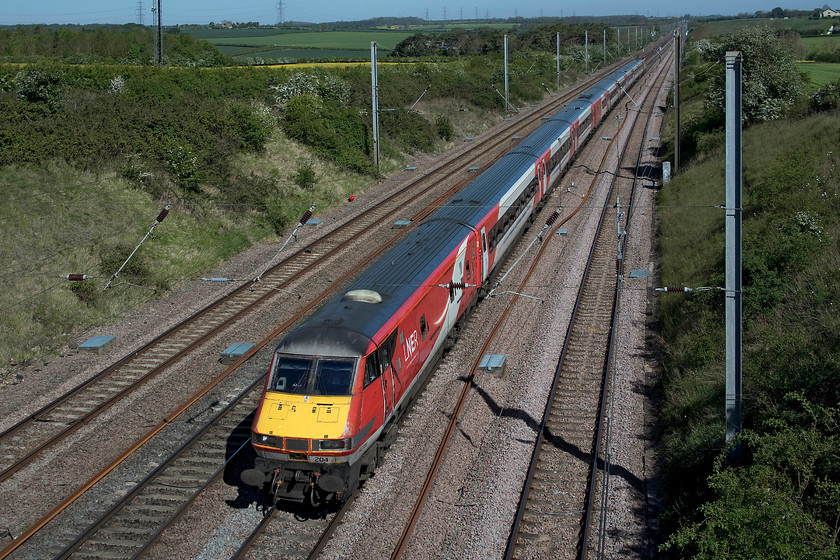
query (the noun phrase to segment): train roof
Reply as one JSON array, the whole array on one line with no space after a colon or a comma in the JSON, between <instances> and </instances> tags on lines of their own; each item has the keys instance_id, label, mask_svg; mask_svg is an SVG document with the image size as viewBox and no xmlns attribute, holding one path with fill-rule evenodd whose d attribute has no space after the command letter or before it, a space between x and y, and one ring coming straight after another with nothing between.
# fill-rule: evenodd
<instances>
[{"instance_id":1,"label":"train roof","mask_svg":"<svg viewBox=\"0 0 840 560\"><path fill-rule=\"evenodd\" d=\"M339 356L362 356L369 350L370 340L388 322L411 295L426 282L445 257L455 251L471 227L477 226L479 221L497 204L505 191L499 188L502 180L523 174L533 167L535 156L514 152L503 157L412 231L353 281L345 292L325 305L303 325L285 337L277 350L283 352ZM380 301L371 303L346 297L350 293L365 290L377 293ZM327 341L321 330L335 338L322 346L318 341Z\"/></svg>"},{"instance_id":2,"label":"train roof","mask_svg":"<svg viewBox=\"0 0 840 560\"><path fill-rule=\"evenodd\" d=\"M528 136L511 151L516 152L530 153L536 155L541 155L570 127L568 126L583 115L583 110L572 107L566 107L558 112L547 120L548 121Z\"/></svg>"},{"instance_id":3,"label":"train roof","mask_svg":"<svg viewBox=\"0 0 840 560\"><path fill-rule=\"evenodd\" d=\"M458 194L453 197L430 217L428 221L441 220L450 220L467 224L473 227L477 227L482 218L486 216L489 211L498 204L507 190L503 186L511 187L507 183L511 177L520 177L533 170L536 157L540 155L514 150L506 154L477 177Z\"/></svg>"},{"instance_id":4,"label":"train roof","mask_svg":"<svg viewBox=\"0 0 840 560\"><path fill-rule=\"evenodd\" d=\"M423 285L448 254L455 250L467 232L466 225L446 220L433 220L422 223L359 276L342 295L331 300L303 325L285 337L278 348L280 352L300 353L327 356L362 356L369 350L372 338L396 313L417 289Z\"/></svg>"},{"instance_id":5,"label":"train roof","mask_svg":"<svg viewBox=\"0 0 840 560\"><path fill-rule=\"evenodd\" d=\"M344 293L330 301L301 326L287 335L278 347L278 351L323 356L363 356L370 350L373 337L396 313L415 291L425 283L446 257L456 250L470 228L478 226L481 219L496 206L512 185L506 182L512 177L522 177L533 171L535 161L565 129L567 125L584 114L589 105L576 101L561 110L514 148L481 174L374 263L354 281ZM595 92L598 87L605 89L640 62L631 61L587 91Z\"/></svg>"}]
</instances>

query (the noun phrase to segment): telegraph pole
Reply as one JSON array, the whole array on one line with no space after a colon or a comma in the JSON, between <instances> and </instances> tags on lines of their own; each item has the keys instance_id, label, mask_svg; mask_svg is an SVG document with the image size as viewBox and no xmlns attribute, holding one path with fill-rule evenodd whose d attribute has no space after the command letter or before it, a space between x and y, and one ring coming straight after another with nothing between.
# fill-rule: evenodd
<instances>
[{"instance_id":1,"label":"telegraph pole","mask_svg":"<svg viewBox=\"0 0 840 560\"><path fill-rule=\"evenodd\" d=\"M678 27L674 32L674 83L672 88L675 112L675 149L673 174L676 175L679 169L680 153L680 118L679 95L680 67L680 47L681 33Z\"/></svg>"},{"instance_id":2,"label":"telegraph pole","mask_svg":"<svg viewBox=\"0 0 840 560\"><path fill-rule=\"evenodd\" d=\"M378 91L377 56L377 44L375 41L371 43L371 68L372 90L373 135L374 151L374 162L378 170L380 166L380 149L379 126Z\"/></svg>"},{"instance_id":3,"label":"telegraph pole","mask_svg":"<svg viewBox=\"0 0 840 560\"><path fill-rule=\"evenodd\" d=\"M163 64L163 56L162 52L163 48L162 41L162 25L161 4L161 0L155 0L155 5L152 9L154 13L156 21L155 40L155 57L154 64L160 66Z\"/></svg>"},{"instance_id":4,"label":"telegraph pole","mask_svg":"<svg viewBox=\"0 0 840 560\"><path fill-rule=\"evenodd\" d=\"M508 65L509 61L508 40L508 37L506 34L504 37L504 63L505 85L505 112L506 114L509 110L510 105L509 100L509 69Z\"/></svg>"},{"instance_id":5,"label":"telegraph pole","mask_svg":"<svg viewBox=\"0 0 840 560\"><path fill-rule=\"evenodd\" d=\"M588 75L588 31L589 30L585 31L585 71Z\"/></svg>"},{"instance_id":6,"label":"telegraph pole","mask_svg":"<svg viewBox=\"0 0 840 560\"><path fill-rule=\"evenodd\" d=\"M559 91L560 85L560 34L558 31L556 34L556 60L557 68L556 72L557 74L557 86Z\"/></svg>"},{"instance_id":7,"label":"telegraph pole","mask_svg":"<svg viewBox=\"0 0 840 560\"><path fill-rule=\"evenodd\" d=\"M726 442L730 444L741 431L742 417L742 211L741 204L742 182L742 97L741 67L742 57L740 51L727 51L726 56L726 206L725 230L726 246L725 266L726 358ZM736 446L730 455L735 459L740 458L740 448Z\"/></svg>"}]
</instances>

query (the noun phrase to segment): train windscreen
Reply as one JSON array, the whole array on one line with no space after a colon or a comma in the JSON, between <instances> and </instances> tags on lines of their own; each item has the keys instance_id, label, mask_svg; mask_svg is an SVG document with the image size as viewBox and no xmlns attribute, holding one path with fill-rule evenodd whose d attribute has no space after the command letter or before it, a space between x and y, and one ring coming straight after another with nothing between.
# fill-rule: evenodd
<instances>
[{"instance_id":1,"label":"train windscreen","mask_svg":"<svg viewBox=\"0 0 840 560\"><path fill-rule=\"evenodd\" d=\"M355 360L349 359L320 359L283 356L278 356L270 387L274 391L294 394L313 395L330 395L334 396L347 395L351 393L355 367Z\"/></svg>"}]
</instances>

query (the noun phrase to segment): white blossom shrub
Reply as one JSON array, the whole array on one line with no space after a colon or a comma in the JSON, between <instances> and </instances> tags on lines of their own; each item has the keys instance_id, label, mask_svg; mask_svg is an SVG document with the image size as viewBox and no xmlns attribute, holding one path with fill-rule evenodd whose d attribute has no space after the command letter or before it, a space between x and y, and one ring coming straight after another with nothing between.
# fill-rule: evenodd
<instances>
[{"instance_id":1,"label":"white blossom shrub","mask_svg":"<svg viewBox=\"0 0 840 560\"><path fill-rule=\"evenodd\" d=\"M110 80L109 93L116 95L124 94L125 88L125 80L123 76L116 76Z\"/></svg>"},{"instance_id":2,"label":"white blossom shrub","mask_svg":"<svg viewBox=\"0 0 840 560\"><path fill-rule=\"evenodd\" d=\"M279 108L283 109L290 98L301 95L311 95L322 99L336 101L343 105L349 103L351 98L351 90L347 83L331 74L322 72L299 72L292 75L286 83L278 86L270 86L274 91L275 103Z\"/></svg>"}]
</instances>

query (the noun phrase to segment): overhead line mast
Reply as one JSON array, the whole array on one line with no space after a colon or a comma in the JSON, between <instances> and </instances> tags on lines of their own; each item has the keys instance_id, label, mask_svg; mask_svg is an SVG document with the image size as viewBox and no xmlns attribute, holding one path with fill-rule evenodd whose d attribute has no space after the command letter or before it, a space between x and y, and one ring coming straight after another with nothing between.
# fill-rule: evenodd
<instances>
[{"instance_id":1,"label":"overhead line mast","mask_svg":"<svg viewBox=\"0 0 840 560\"><path fill-rule=\"evenodd\" d=\"M162 29L161 6L161 0L154 0L154 4L152 8L153 16L153 20L156 20L156 23L152 23L157 26L154 33L154 51L153 64L155 65L162 66L163 62L162 48Z\"/></svg>"}]
</instances>

